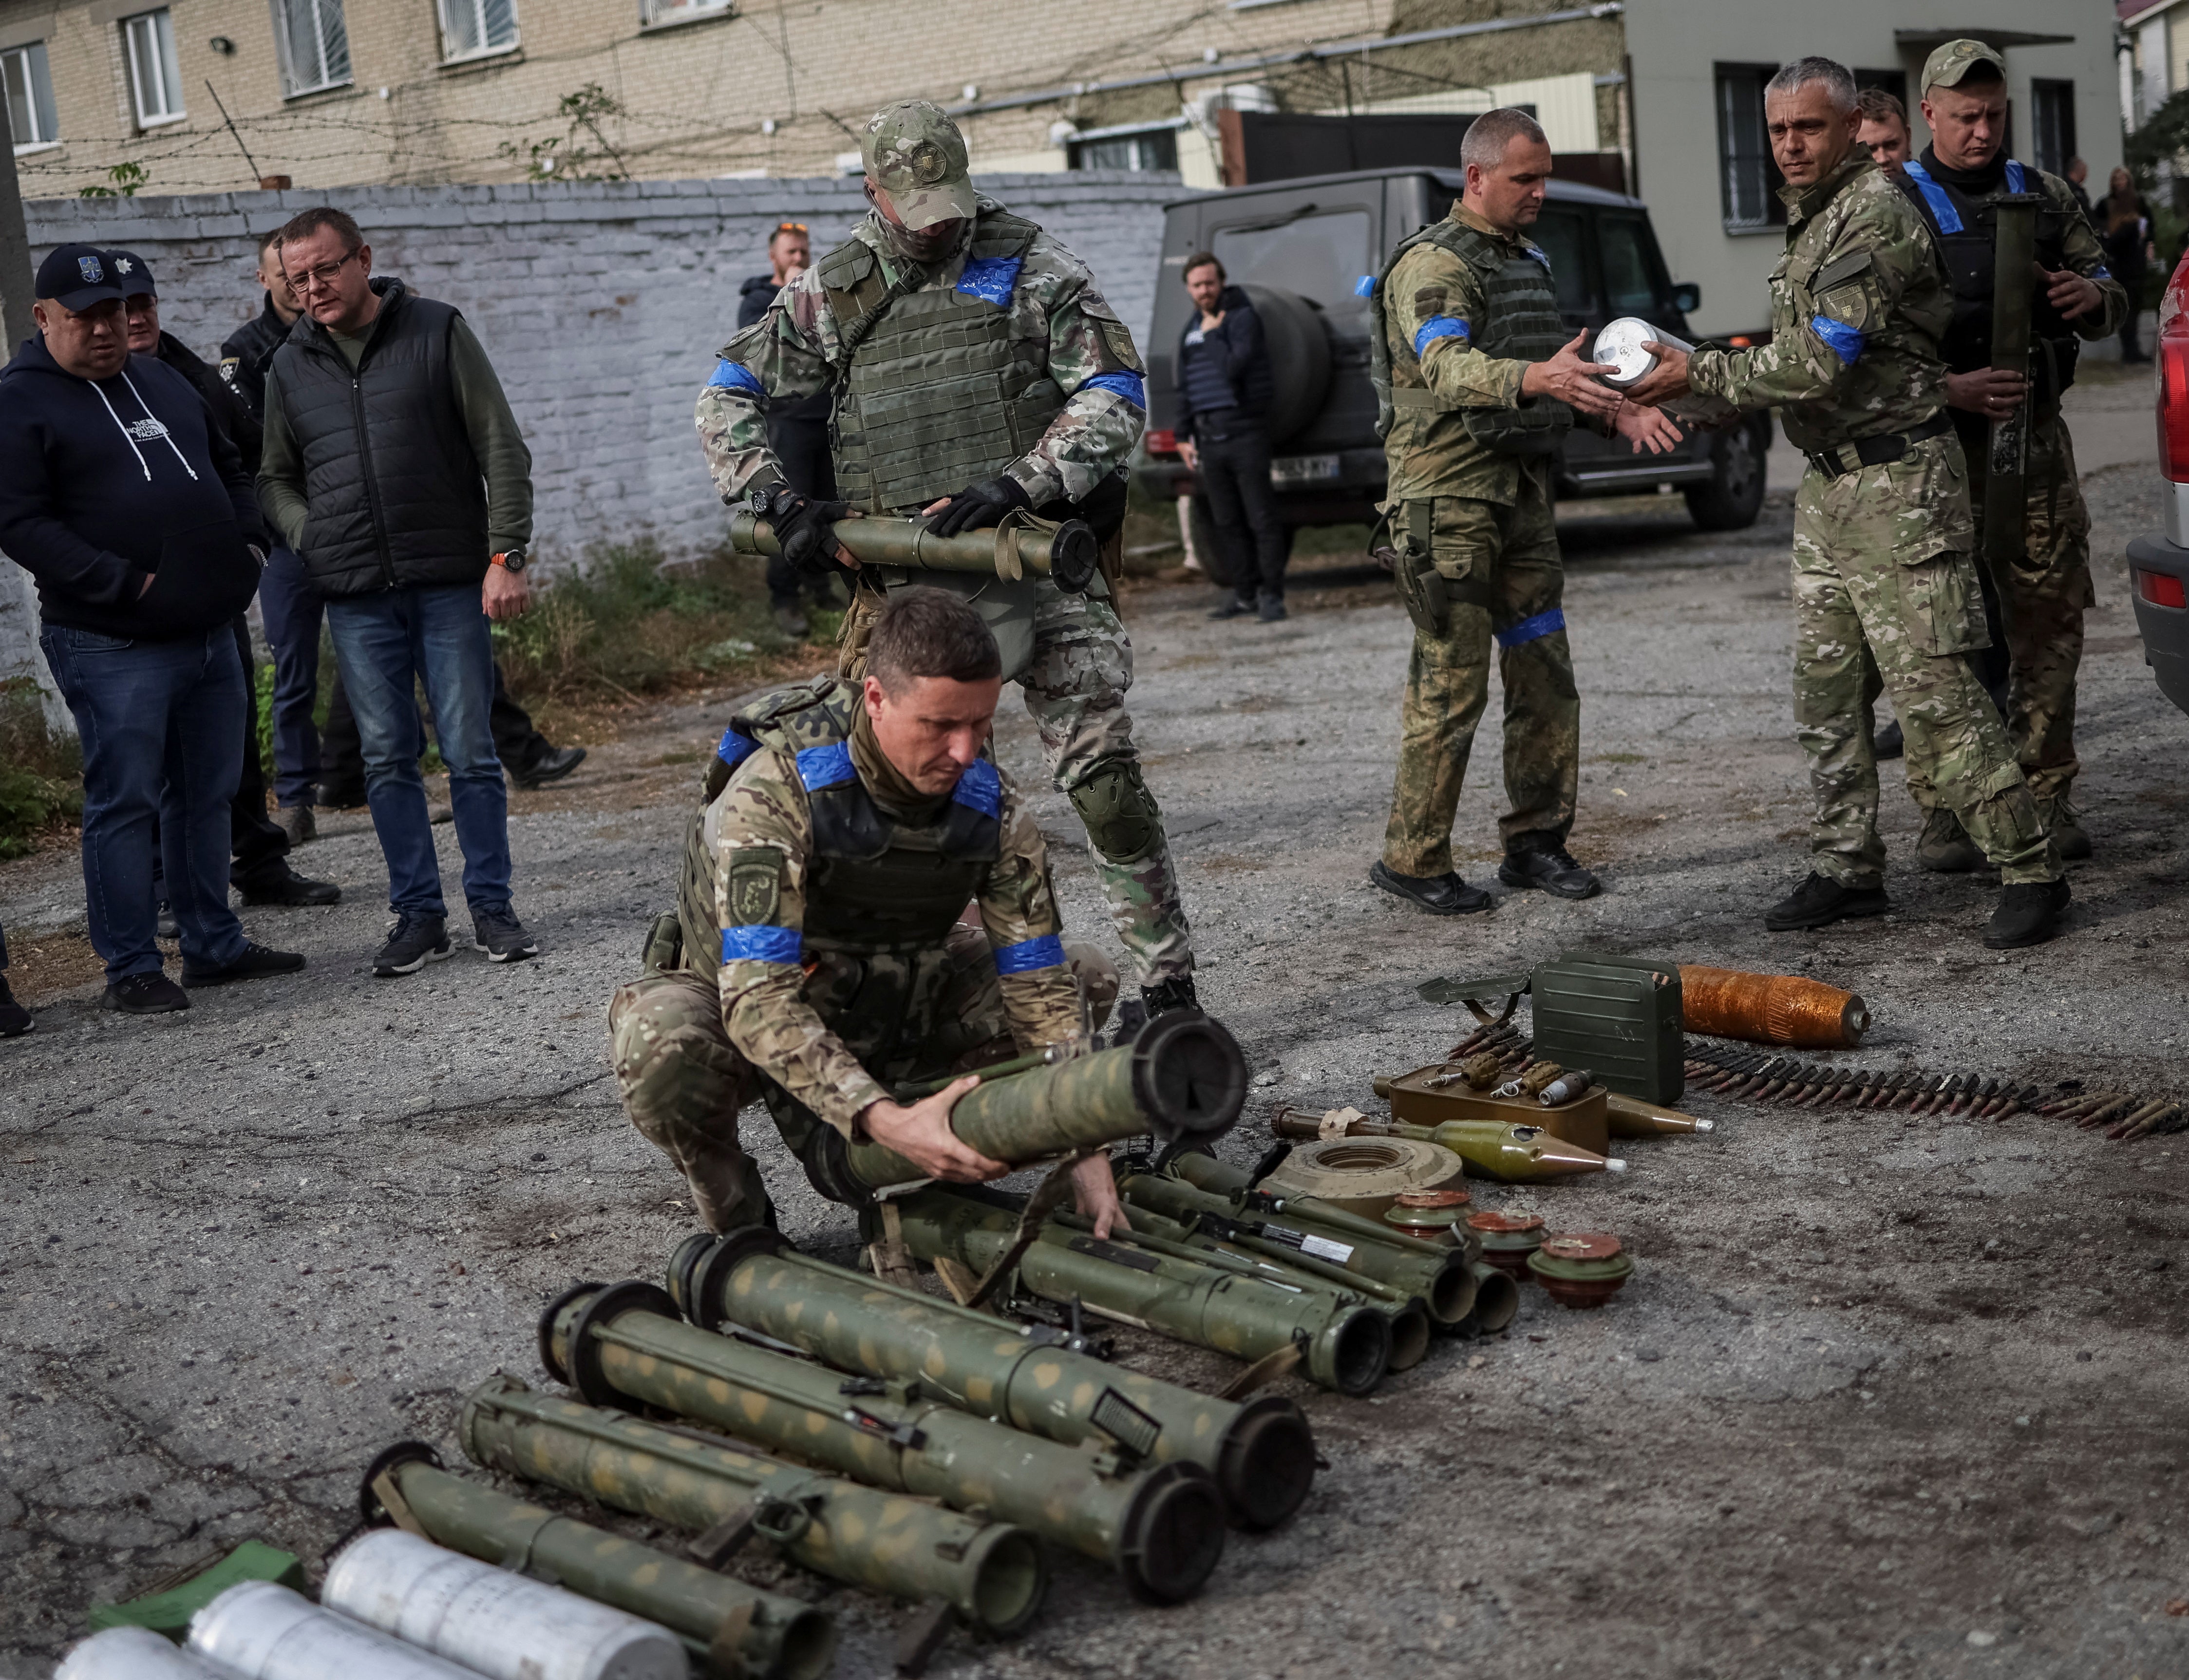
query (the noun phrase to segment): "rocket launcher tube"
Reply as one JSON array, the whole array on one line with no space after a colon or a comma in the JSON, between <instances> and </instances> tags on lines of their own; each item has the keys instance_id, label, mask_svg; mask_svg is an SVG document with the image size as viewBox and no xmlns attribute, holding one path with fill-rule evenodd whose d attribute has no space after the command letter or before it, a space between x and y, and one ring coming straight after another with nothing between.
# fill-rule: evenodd
<instances>
[{"instance_id":1,"label":"rocket launcher tube","mask_svg":"<svg viewBox=\"0 0 2189 1680\"><path fill-rule=\"evenodd\" d=\"M1047 1587L1046 1570L1033 1535L1008 1523L981 1521L937 1506L738 1451L733 1443L710 1444L624 1416L529 1389L503 1375L474 1390L465 1405L460 1432L466 1456L482 1467L542 1482L615 1507L699 1531L749 1513L760 1536L778 1541L790 1559L821 1575L902 1599L947 1601L972 1625L993 1634L1020 1632L1038 1611Z\"/></svg>"},{"instance_id":2,"label":"rocket launcher tube","mask_svg":"<svg viewBox=\"0 0 2189 1680\"><path fill-rule=\"evenodd\" d=\"M360 1501L369 1523L391 1521L373 1485L385 1474L427 1538L454 1551L553 1581L567 1589L670 1628L719 1659L736 1659L755 1680L820 1680L833 1663L837 1634L830 1618L812 1606L752 1587L643 1545L516 1499L441 1469L427 1447L408 1442L383 1453L366 1472Z\"/></svg>"},{"instance_id":3,"label":"rocket launcher tube","mask_svg":"<svg viewBox=\"0 0 2189 1680\"><path fill-rule=\"evenodd\" d=\"M1097 569L1100 544L1089 525L1075 518L1052 526L1043 521L1010 521L1010 525L945 537L934 534L924 521L891 517L864 516L839 519L830 529L836 541L862 564L990 574L1015 579L1021 574L1050 578L1068 592L1084 592ZM730 543L735 552L774 557L781 550L773 528L748 506L737 507L730 519Z\"/></svg>"},{"instance_id":4,"label":"rocket launcher tube","mask_svg":"<svg viewBox=\"0 0 2189 1680\"><path fill-rule=\"evenodd\" d=\"M1237 1042L1222 1025L1196 1010L1172 1010L1146 1023L1132 1043L976 1085L957 1100L949 1117L950 1128L964 1143L992 1158L1016 1165L1151 1134L1162 1142L1211 1140L1230 1129L1244 1105L1248 1069ZM848 1150L851 1169L868 1185L885 1185L920 1179L928 1174L894 1152L874 1144L857 1144Z\"/></svg>"},{"instance_id":5,"label":"rocket launcher tube","mask_svg":"<svg viewBox=\"0 0 2189 1680\"><path fill-rule=\"evenodd\" d=\"M598 1286L585 1286L551 1305L542 1321L540 1342L551 1369L600 1407L654 1407L795 1455L855 1479L961 1509L979 1509L1117 1568L1135 1596L1149 1602L1177 1603L1197 1592L1221 1554L1225 1510L1209 1474L1189 1462L1138 1468L1117 1456L1108 1460L959 1411L925 1394L916 1381L884 1385L699 1329L665 1310L636 1303L619 1310ZM695 1517L692 1525L707 1527L727 1513ZM573 1343L582 1335L589 1345L574 1359Z\"/></svg>"},{"instance_id":6,"label":"rocket launcher tube","mask_svg":"<svg viewBox=\"0 0 2189 1680\"><path fill-rule=\"evenodd\" d=\"M1251 1362L1301 1340L1306 1343L1305 1373L1321 1386L1355 1396L1372 1391L1388 1370L1391 1338L1389 1320L1372 1307L1304 1278L1293 1286L1073 1231L1048 1224L1016 1263L1019 1285L1040 1298L1066 1304L1077 1298L1098 1313ZM946 1255L983 1276L1011 1246L1018 1210L1009 1202L933 1185L898 1200L902 1240L913 1256L930 1262Z\"/></svg>"},{"instance_id":7,"label":"rocket launcher tube","mask_svg":"<svg viewBox=\"0 0 2189 1680\"><path fill-rule=\"evenodd\" d=\"M1343 1270L1341 1273L1399 1289L1422 1300L1433 1321L1447 1328L1462 1321L1471 1309L1475 1290L1468 1255L1462 1248L1410 1239L1408 1247L1384 1240L1379 1233L1332 1225L1315 1214L1313 1197L1286 1199L1276 1219L1319 1243L1294 1255L1279 1245L1233 1239L1292 1264L1309 1257ZM1200 1214L1250 1221L1255 1217L1226 1196L1186 1181L1181 1177L1134 1174L1120 1185L1120 1193L1133 1206L1191 1225ZM1175 1173L1189 1160L1224 1168L1205 1157L1190 1157L1173 1162ZM1239 1189L1247 1188L1245 1174L1235 1174Z\"/></svg>"},{"instance_id":8,"label":"rocket launcher tube","mask_svg":"<svg viewBox=\"0 0 2189 1680\"><path fill-rule=\"evenodd\" d=\"M1375 1245L1411 1255L1440 1259L1455 1250L1455 1246L1408 1235L1389 1225L1310 1195L1267 1196L1266 1203L1291 1223L1316 1226L1345 1237L1363 1236ZM1253 1185L1248 1173L1208 1155L1188 1151L1175 1157L1166 1169L1167 1174L1203 1191L1220 1196L1233 1208L1245 1205L1242 1198ZM1479 1240L1463 1228L1454 1233L1470 1259L1479 1257ZM1281 1110L1279 1117L1300 1114L1301 1111Z\"/></svg>"},{"instance_id":9,"label":"rocket launcher tube","mask_svg":"<svg viewBox=\"0 0 2189 1680\"><path fill-rule=\"evenodd\" d=\"M1291 1400L1264 1394L1242 1405L1208 1396L1046 1343L1037 1326L1021 1330L997 1318L796 1253L774 1233L756 1227L720 1238L688 1238L670 1261L670 1291L687 1319L704 1331L730 1321L793 1346L840 1371L881 1378L908 1380L959 1410L1072 1446L1103 1434L1094 1418L1104 1394L1111 1389L1162 1426L1148 1457L1154 1463L1196 1462L1215 1476L1233 1526L1254 1530L1273 1528L1291 1517L1307 1495L1315 1471L1315 1449L1308 1422Z\"/></svg>"}]
</instances>

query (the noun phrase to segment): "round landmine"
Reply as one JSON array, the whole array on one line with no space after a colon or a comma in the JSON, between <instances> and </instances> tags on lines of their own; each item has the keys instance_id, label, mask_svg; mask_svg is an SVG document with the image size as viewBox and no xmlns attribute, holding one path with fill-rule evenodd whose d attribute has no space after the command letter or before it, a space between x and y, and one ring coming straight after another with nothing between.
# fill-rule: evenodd
<instances>
[{"instance_id":1,"label":"round landmine","mask_svg":"<svg viewBox=\"0 0 2189 1680\"><path fill-rule=\"evenodd\" d=\"M1518 1283L1529 1280L1529 1259L1544 1240L1544 1221L1540 1216L1485 1211L1466 1216L1466 1224L1481 1240L1483 1261L1506 1273Z\"/></svg>"},{"instance_id":2,"label":"round landmine","mask_svg":"<svg viewBox=\"0 0 2189 1680\"><path fill-rule=\"evenodd\" d=\"M1623 1253L1620 1240L1609 1233L1570 1233L1547 1236L1526 1263L1549 1295L1564 1307L1578 1309L1600 1308L1622 1287L1633 1270L1633 1259Z\"/></svg>"},{"instance_id":3,"label":"round landmine","mask_svg":"<svg viewBox=\"0 0 2189 1680\"><path fill-rule=\"evenodd\" d=\"M1288 1197L1312 1196L1369 1219L1379 1219L1403 1192L1455 1187L1463 1176L1464 1164L1458 1154L1437 1144L1394 1138L1349 1137L1302 1143L1257 1187Z\"/></svg>"},{"instance_id":4,"label":"round landmine","mask_svg":"<svg viewBox=\"0 0 2189 1680\"><path fill-rule=\"evenodd\" d=\"M1400 1192L1383 1215L1383 1220L1402 1234L1449 1246L1457 1243L1458 1236L1456 1228L1471 1199L1469 1193L1458 1188Z\"/></svg>"}]
</instances>

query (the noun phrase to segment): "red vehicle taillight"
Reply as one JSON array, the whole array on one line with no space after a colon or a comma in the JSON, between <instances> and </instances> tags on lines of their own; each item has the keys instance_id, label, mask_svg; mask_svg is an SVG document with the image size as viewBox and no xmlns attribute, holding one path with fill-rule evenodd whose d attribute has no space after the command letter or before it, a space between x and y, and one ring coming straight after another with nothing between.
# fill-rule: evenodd
<instances>
[{"instance_id":1,"label":"red vehicle taillight","mask_svg":"<svg viewBox=\"0 0 2189 1680\"><path fill-rule=\"evenodd\" d=\"M1145 433L1145 441L1147 452L1151 455L1175 457L1179 455L1175 431L1169 429L1155 429ZM2185 460L2189 460L2189 452L2185 452Z\"/></svg>"},{"instance_id":2,"label":"red vehicle taillight","mask_svg":"<svg viewBox=\"0 0 2189 1680\"><path fill-rule=\"evenodd\" d=\"M2141 599L2152 604L2177 609L2189 608L2189 589L2185 589L2185 580L2178 576L2139 569L2135 573L2137 592Z\"/></svg>"},{"instance_id":3,"label":"red vehicle taillight","mask_svg":"<svg viewBox=\"0 0 2189 1680\"><path fill-rule=\"evenodd\" d=\"M2177 484L2189 483L2189 257L2185 257L2184 265L2177 268L2161 299L2158 320L2158 425L2160 462L2164 478Z\"/></svg>"}]
</instances>

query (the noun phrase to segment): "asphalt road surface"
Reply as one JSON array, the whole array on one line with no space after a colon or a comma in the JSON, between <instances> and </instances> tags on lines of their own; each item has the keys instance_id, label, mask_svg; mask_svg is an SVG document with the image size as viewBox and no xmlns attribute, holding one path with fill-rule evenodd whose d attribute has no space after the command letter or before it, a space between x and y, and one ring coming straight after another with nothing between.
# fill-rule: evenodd
<instances>
[{"instance_id":1,"label":"asphalt road surface","mask_svg":"<svg viewBox=\"0 0 2189 1680\"><path fill-rule=\"evenodd\" d=\"M1362 1402L1297 1386L1329 1464L1300 1517L1274 1536L1236 1537L1204 1597L1174 1610L1134 1609L1099 1570L1061 1558L1048 1613L1015 1643L946 1646L937 1673L1010 1677L1512 1676L2177 1675L2189 1672L2189 1551L2183 1507L2186 1137L2123 1145L2027 1114L2005 1122L1761 1108L1703 1098L1713 1135L1630 1145L1626 1177L1540 1191L1478 1186L1477 1202L1620 1234L1639 1270L1605 1311L1564 1312L1532 1287L1509 1334L1451 1343ZM99 1015L84 983L42 996L37 1033L0 1047L0 1676L43 1677L97 1600L131 1594L190 1559L253 1535L316 1560L353 1524L359 1470L389 1441L423 1436L453 1462L460 1396L498 1368L539 1383L533 1326L541 1304L576 1278L653 1277L692 1221L680 1181L621 1118L604 1062L602 1006L664 905L699 757L721 729L727 695L636 725L564 788L514 800L518 909L543 939L540 960L492 970L474 953L394 983L370 977L384 878L368 830L349 819L297 859L347 889L336 910L246 913L255 936L310 954L297 979L199 994L188 1015L140 1022ZM2146 467L2095 476L2100 584L2083 688L2081 801L2099 856L2079 868L2066 936L2005 958L1980 946L1994 886L1914 868L1915 809L1887 768L1893 917L1805 935L1766 936L1760 911L1802 878L1807 794L1790 727L1786 502L1730 537L1697 535L1675 498L1568 510L1569 614L1586 709L1578 855L1604 873L1605 894L1578 906L1502 891L1492 914L1439 922L1368 888L1389 786L1408 630L1386 586L1355 570L1302 578L1289 623L1209 625L1203 591L1159 588L1134 597L1139 734L1174 840L1203 956L1202 996L1248 1047L1257 1088L1229 1156L1253 1159L1276 1101L1376 1109L1370 1078L1440 1055L1458 1023L1413 991L1430 976L1506 971L1577 947L1811 974L1863 993L1877 1026L1854 1061L2183 1090L2188 728L2143 670L2118 555L2152 513ZM838 1609L846 1677L885 1673L898 1609L755 1558L737 1569ZM11 939L59 950L82 908L71 857L0 870ZM795 1240L848 1263L853 1221L808 1193L763 1121L747 1119ZM1485 726L1457 830L1463 872L1494 878L1500 738ZM1075 930L1106 942L1076 824L1053 793L1041 803ZM1130 1335L1129 1362L1211 1386L1232 1369L1215 1357ZM1038 771L1031 727L1007 709L998 754L1023 780Z\"/></svg>"}]
</instances>

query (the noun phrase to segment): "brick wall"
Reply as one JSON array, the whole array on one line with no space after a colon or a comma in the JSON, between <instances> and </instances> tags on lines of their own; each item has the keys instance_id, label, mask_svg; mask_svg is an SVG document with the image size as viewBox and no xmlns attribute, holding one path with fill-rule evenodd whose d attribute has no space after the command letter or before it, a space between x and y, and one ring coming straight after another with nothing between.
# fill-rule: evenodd
<instances>
[{"instance_id":1,"label":"brick wall","mask_svg":"<svg viewBox=\"0 0 2189 1680\"><path fill-rule=\"evenodd\" d=\"M738 286L762 268L766 235L781 219L808 222L818 252L842 237L865 207L856 180L743 179L641 183L357 189L329 195L359 218L374 246L376 269L461 308L493 359L534 453L540 548L549 564L567 563L588 543L653 534L672 553L718 541L725 523L693 435L693 404L734 325ZM135 249L154 266L164 325L209 359L223 338L261 307L254 281L254 235L321 198L299 191L113 201L37 201L26 206L36 254L71 240ZM1043 223L1088 262L1121 315L1143 339L1152 309L1163 201L1180 191L1174 177L1090 173L982 178L982 189ZM31 619L0 593L0 676L21 666Z\"/></svg>"}]
</instances>

